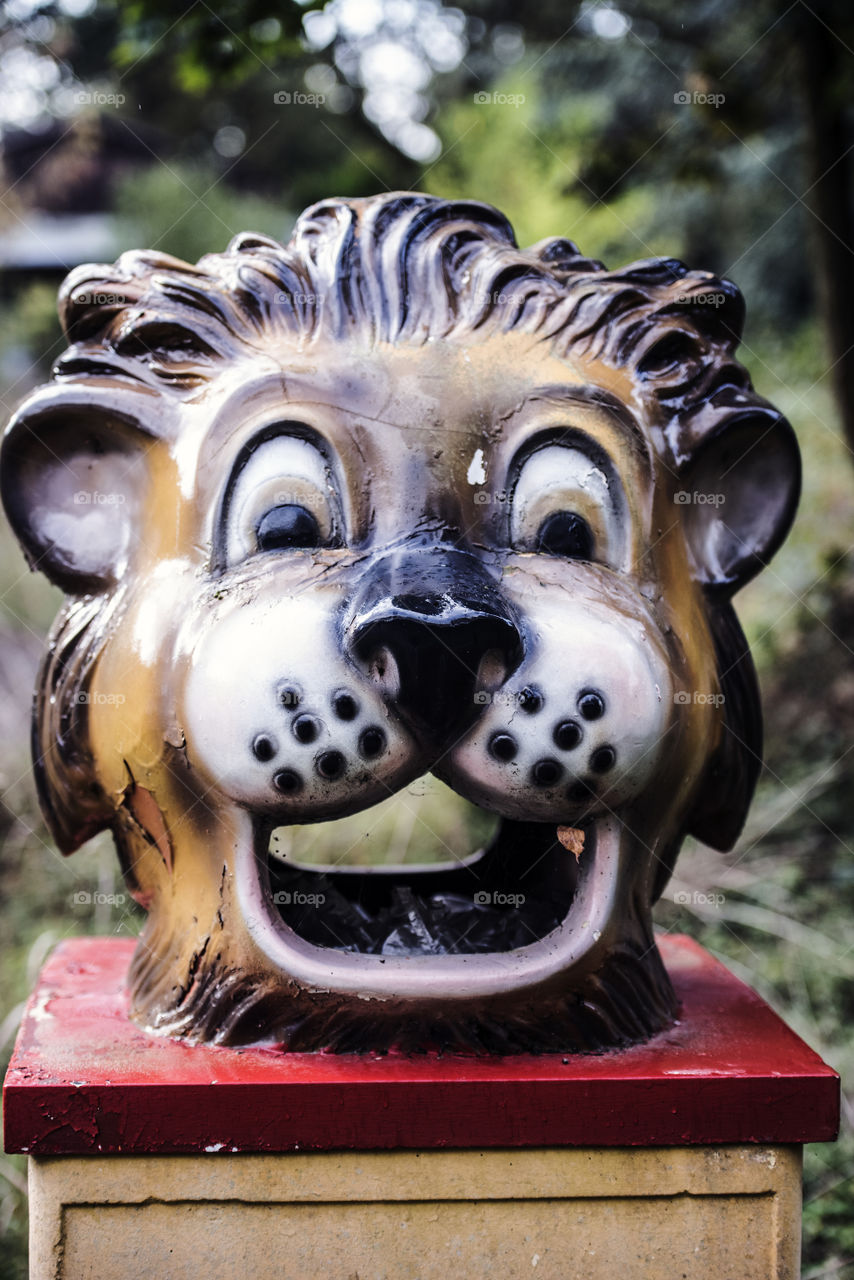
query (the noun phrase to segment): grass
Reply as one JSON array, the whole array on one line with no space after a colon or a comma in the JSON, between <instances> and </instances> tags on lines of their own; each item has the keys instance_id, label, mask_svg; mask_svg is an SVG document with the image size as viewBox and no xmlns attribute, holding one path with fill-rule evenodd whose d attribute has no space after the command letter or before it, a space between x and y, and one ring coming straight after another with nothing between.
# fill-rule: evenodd
<instances>
[{"instance_id":1,"label":"grass","mask_svg":"<svg viewBox=\"0 0 854 1280\"><path fill-rule=\"evenodd\" d=\"M366 811L326 823L276 828L270 843L271 854L292 862L314 865L354 866L457 862L484 847L497 827L499 821L465 800L431 775L420 779Z\"/></svg>"}]
</instances>

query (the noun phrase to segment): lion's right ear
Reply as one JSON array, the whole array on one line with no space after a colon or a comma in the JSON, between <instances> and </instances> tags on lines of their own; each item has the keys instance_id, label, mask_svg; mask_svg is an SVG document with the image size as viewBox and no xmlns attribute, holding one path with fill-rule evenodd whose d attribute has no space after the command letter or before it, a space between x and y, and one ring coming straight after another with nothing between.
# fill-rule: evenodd
<instances>
[{"instance_id":1,"label":"lion's right ear","mask_svg":"<svg viewBox=\"0 0 854 1280\"><path fill-rule=\"evenodd\" d=\"M754 403L761 411L740 415L732 413L703 440L682 475L683 498L695 499L682 507L683 527L697 578L709 589L728 597L765 567L789 531L799 499L801 478L800 458L796 437L788 421L754 397Z\"/></svg>"},{"instance_id":2,"label":"lion's right ear","mask_svg":"<svg viewBox=\"0 0 854 1280\"><path fill-rule=\"evenodd\" d=\"M149 439L133 421L97 405L68 401L56 385L36 394L24 404L8 426L0 457L0 492L6 512L31 567L42 572L70 595L108 590L123 573L137 529L145 474L144 449Z\"/></svg>"}]
</instances>

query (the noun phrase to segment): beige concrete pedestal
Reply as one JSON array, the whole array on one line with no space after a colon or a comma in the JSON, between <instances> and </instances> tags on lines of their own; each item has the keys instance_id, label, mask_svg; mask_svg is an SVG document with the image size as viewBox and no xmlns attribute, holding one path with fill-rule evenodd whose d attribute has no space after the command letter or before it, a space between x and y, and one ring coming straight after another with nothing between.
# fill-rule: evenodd
<instances>
[{"instance_id":1,"label":"beige concrete pedestal","mask_svg":"<svg viewBox=\"0 0 854 1280\"><path fill-rule=\"evenodd\" d=\"M799 1146L747 1146L644 1149L611 1148L238 1155L31 1158L31 1280L326 1280L519 1280L793 1280L800 1275L801 1150Z\"/></svg>"},{"instance_id":2,"label":"beige concrete pedestal","mask_svg":"<svg viewBox=\"0 0 854 1280\"><path fill-rule=\"evenodd\" d=\"M788 1280L799 1277L802 1145L834 1138L839 1121L839 1078L760 999L688 939L668 938L661 943L683 1009L678 1023L647 1043L609 1054L493 1057L445 1054L292 1054L269 1048L191 1045L148 1034L127 1018L125 972L132 948L121 940L79 939L63 943L46 964L21 1029L4 1088L6 1150L28 1154L31 1195L31 1280L492 1280Z\"/></svg>"}]
</instances>

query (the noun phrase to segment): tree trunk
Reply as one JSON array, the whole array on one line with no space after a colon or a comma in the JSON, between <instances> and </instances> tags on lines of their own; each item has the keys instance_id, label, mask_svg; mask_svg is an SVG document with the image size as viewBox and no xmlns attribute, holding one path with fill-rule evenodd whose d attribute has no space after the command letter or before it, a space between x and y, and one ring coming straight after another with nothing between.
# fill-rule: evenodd
<instances>
[{"instance_id":1,"label":"tree trunk","mask_svg":"<svg viewBox=\"0 0 854 1280\"><path fill-rule=\"evenodd\" d=\"M799 47L811 188L807 198L813 216L810 220L818 268L818 300L825 329L834 392L848 448L854 458L854 220L852 216L852 164L847 151L851 144L844 116L848 68L844 63L846 52L832 32L805 6L801 15Z\"/></svg>"}]
</instances>

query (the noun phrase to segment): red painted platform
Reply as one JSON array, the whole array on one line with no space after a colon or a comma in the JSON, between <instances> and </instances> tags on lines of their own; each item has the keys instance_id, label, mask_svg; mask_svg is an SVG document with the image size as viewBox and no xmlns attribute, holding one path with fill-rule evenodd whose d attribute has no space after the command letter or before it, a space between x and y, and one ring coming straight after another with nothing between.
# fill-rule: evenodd
<instances>
[{"instance_id":1,"label":"red painted platform","mask_svg":"<svg viewBox=\"0 0 854 1280\"><path fill-rule=\"evenodd\" d=\"M834 1139L839 1121L839 1077L753 992L688 937L662 937L659 945L683 1006L680 1023L642 1046L598 1056L529 1056L493 1058L453 1055L419 1057L286 1053L270 1048L234 1049L188 1044L147 1034L128 1019L124 976L134 945L132 940L80 938L62 943L46 963L24 1019L4 1088L6 1151L36 1154L270 1152L305 1150L578 1145L590 1146L808 1142Z\"/></svg>"}]
</instances>

